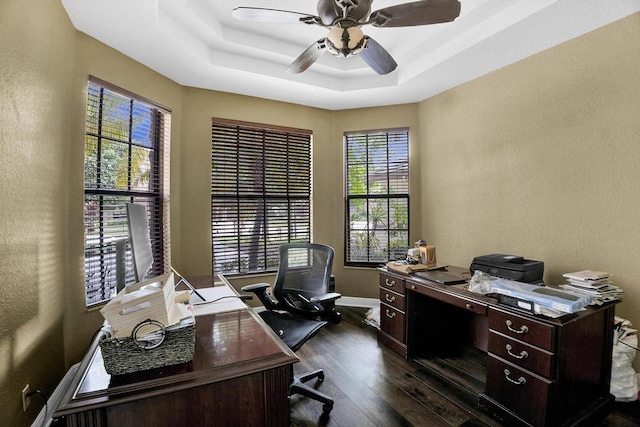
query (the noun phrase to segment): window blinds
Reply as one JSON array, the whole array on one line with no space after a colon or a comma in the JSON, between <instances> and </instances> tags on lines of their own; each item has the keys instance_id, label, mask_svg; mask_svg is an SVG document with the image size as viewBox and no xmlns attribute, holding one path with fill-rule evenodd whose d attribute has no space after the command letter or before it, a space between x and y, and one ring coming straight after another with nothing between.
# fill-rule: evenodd
<instances>
[{"instance_id":1,"label":"window blinds","mask_svg":"<svg viewBox=\"0 0 640 427\"><path fill-rule=\"evenodd\" d=\"M278 266L278 249L281 244L289 242L310 242L311 233L311 132L305 130L275 127L213 118L212 136L211 214L212 218L213 272L244 272L274 269Z\"/></svg>"},{"instance_id":2,"label":"window blinds","mask_svg":"<svg viewBox=\"0 0 640 427\"><path fill-rule=\"evenodd\" d=\"M169 145L171 126L171 115L169 110L93 77L88 82L85 141L85 193L84 210L86 301L88 307L111 299L116 283L115 258L115 245L118 240L126 239L128 234L125 204L131 202L143 204L147 207L154 262L150 275L161 275L169 265L168 191L169 187ZM133 281L131 258L128 249L127 258L128 269L127 282Z\"/></svg>"}]
</instances>

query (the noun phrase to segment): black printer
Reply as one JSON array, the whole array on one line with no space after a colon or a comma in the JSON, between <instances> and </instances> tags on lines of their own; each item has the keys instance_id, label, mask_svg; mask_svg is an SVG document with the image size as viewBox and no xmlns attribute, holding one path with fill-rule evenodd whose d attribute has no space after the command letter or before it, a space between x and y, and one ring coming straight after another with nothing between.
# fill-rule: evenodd
<instances>
[{"instance_id":1,"label":"black printer","mask_svg":"<svg viewBox=\"0 0 640 427\"><path fill-rule=\"evenodd\" d=\"M490 254L488 255L478 256L473 259L470 269L472 274L479 270L490 275L510 280L527 283L538 284L543 284L544 263L541 261L528 260L520 256L500 254Z\"/></svg>"}]
</instances>

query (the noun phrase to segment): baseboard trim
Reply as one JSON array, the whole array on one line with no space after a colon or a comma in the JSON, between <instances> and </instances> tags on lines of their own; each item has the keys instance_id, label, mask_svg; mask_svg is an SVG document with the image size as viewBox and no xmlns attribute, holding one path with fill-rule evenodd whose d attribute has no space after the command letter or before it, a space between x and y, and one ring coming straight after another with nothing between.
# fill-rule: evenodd
<instances>
[{"instance_id":1,"label":"baseboard trim","mask_svg":"<svg viewBox=\"0 0 640 427\"><path fill-rule=\"evenodd\" d=\"M371 308L375 308L379 307L379 299L373 298L353 297L349 297L343 296L336 301L336 305L341 306L358 307Z\"/></svg>"}]
</instances>

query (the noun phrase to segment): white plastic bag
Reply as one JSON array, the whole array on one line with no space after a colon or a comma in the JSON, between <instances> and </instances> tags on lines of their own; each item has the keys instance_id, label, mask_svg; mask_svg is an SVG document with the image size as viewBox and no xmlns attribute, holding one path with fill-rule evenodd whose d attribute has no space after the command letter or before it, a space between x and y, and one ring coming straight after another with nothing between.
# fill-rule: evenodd
<instances>
[{"instance_id":1,"label":"white plastic bag","mask_svg":"<svg viewBox=\"0 0 640 427\"><path fill-rule=\"evenodd\" d=\"M469 283L469 290L472 292L482 294L487 294L491 292L491 282L496 278L479 270L476 270L473 275Z\"/></svg>"},{"instance_id":2,"label":"white plastic bag","mask_svg":"<svg viewBox=\"0 0 640 427\"><path fill-rule=\"evenodd\" d=\"M620 318L615 318L618 325L614 334L614 343L612 355L612 365L610 391L616 401L623 402L628 402L638 400L638 377L632 366L638 346L638 339L635 330L630 329L630 322Z\"/></svg>"}]
</instances>

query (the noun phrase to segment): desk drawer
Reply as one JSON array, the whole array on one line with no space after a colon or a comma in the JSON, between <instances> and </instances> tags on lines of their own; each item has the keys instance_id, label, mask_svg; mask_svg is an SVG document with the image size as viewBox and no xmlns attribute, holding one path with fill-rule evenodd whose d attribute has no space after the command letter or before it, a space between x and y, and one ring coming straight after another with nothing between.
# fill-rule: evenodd
<instances>
[{"instance_id":1,"label":"desk drawer","mask_svg":"<svg viewBox=\"0 0 640 427\"><path fill-rule=\"evenodd\" d=\"M488 351L503 359L508 361L522 368L533 372L545 377L550 378L552 375L553 357L553 353L537 348L495 332L490 330L489 336Z\"/></svg>"},{"instance_id":2,"label":"desk drawer","mask_svg":"<svg viewBox=\"0 0 640 427\"><path fill-rule=\"evenodd\" d=\"M465 298L459 295L453 295L431 288L427 286L410 282L408 286L410 290L414 291L432 298L464 309L480 315L487 315L487 307L484 303Z\"/></svg>"},{"instance_id":3,"label":"desk drawer","mask_svg":"<svg viewBox=\"0 0 640 427\"><path fill-rule=\"evenodd\" d=\"M383 287L380 287L380 296L379 294L380 301L393 307L404 312L405 310L405 296L401 294L394 292Z\"/></svg>"},{"instance_id":4,"label":"desk drawer","mask_svg":"<svg viewBox=\"0 0 640 427\"><path fill-rule=\"evenodd\" d=\"M489 353L487 365L487 372L486 395L490 397L532 425L543 426L547 417L547 410L554 383L541 377L529 373L503 361Z\"/></svg>"},{"instance_id":5,"label":"desk drawer","mask_svg":"<svg viewBox=\"0 0 640 427\"><path fill-rule=\"evenodd\" d=\"M551 325L545 324L537 321L532 317L526 317L491 308L489 311L489 327L493 330L526 343L531 344L549 351L553 352L554 348L554 334L555 328Z\"/></svg>"},{"instance_id":6,"label":"desk drawer","mask_svg":"<svg viewBox=\"0 0 640 427\"><path fill-rule=\"evenodd\" d=\"M379 276L380 287L386 288L394 291L400 294L405 295L405 281L404 279L382 273Z\"/></svg>"},{"instance_id":7,"label":"desk drawer","mask_svg":"<svg viewBox=\"0 0 640 427\"><path fill-rule=\"evenodd\" d=\"M405 314L401 311L394 308L381 302L380 307L380 326L381 330L400 342L405 343Z\"/></svg>"}]
</instances>

